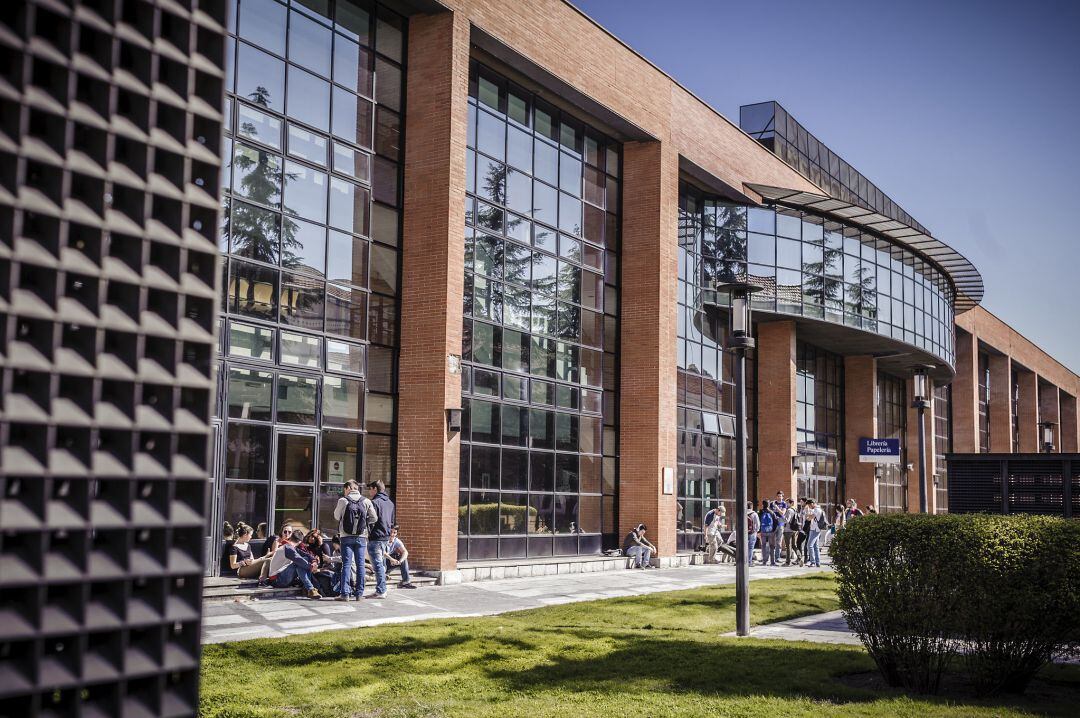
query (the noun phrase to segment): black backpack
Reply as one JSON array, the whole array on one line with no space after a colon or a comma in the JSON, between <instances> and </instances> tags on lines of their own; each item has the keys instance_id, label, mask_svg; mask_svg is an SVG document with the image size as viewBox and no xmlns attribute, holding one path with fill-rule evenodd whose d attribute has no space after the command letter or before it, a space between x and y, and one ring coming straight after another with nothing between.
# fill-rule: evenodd
<instances>
[{"instance_id":1,"label":"black backpack","mask_svg":"<svg viewBox=\"0 0 1080 718\"><path fill-rule=\"evenodd\" d=\"M345 535L358 536L362 535L367 526L367 513L364 509L364 504L363 499L356 501L346 497L347 505L342 520L342 530Z\"/></svg>"}]
</instances>

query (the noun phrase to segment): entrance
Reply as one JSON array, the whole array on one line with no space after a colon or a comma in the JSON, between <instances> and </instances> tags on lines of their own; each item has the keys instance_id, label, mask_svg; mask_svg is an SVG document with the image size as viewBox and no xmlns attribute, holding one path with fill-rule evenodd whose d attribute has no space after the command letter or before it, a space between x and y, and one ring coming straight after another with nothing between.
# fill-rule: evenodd
<instances>
[{"instance_id":1,"label":"entrance","mask_svg":"<svg viewBox=\"0 0 1080 718\"><path fill-rule=\"evenodd\" d=\"M277 428L274 435L274 461L272 494L273 500L270 526L277 531L288 521L307 529L315 525L315 492L318 473L320 435L316 432Z\"/></svg>"}]
</instances>

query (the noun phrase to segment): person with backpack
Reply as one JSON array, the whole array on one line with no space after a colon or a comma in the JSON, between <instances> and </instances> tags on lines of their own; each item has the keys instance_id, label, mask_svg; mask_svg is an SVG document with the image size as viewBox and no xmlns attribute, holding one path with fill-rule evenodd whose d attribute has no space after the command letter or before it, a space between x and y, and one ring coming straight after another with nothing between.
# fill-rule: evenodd
<instances>
[{"instance_id":1,"label":"person with backpack","mask_svg":"<svg viewBox=\"0 0 1080 718\"><path fill-rule=\"evenodd\" d=\"M344 484L343 495L338 501L334 511L334 517L338 522L339 535L341 542L342 566L338 601L349 601L351 592L353 572L356 572L356 591L354 600L358 600L364 595L365 583L365 573L364 558L367 552L369 526L377 521L376 511L371 501L361 495L358 482L349 480Z\"/></svg>"},{"instance_id":2,"label":"person with backpack","mask_svg":"<svg viewBox=\"0 0 1080 718\"><path fill-rule=\"evenodd\" d=\"M370 493L372 506L377 517L370 529L370 534L367 546L367 552L374 571L376 582L376 592L367 598L378 599L385 599L387 590L385 557L392 527L396 524L395 505L385 492L385 484L380 480L376 480L367 484Z\"/></svg>"},{"instance_id":3,"label":"person with backpack","mask_svg":"<svg viewBox=\"0 0 1080 718\"><path fill-rule=\"evenodd\" d=\"M761 528L761 522L760 518L755 510L752 502L748 501L746 505L747 537L747 558L748 566L753 566L753 554L759 532Z\"/></svg>"},{"instance_id":4,"label":"person with backpack","mask_svg":"<svg viewBox=\"0 0 1080 718\"><path fill-rule=\"evenodd\" d=\"M786 555L785 566L790 566L793 558L795 556L798 531L797 520L797 512L794 504L788 504L784 511L784 529L782 539L782 548Z\"/></svg>"},{"instance_id":5,"label":"person with backpack","mask_svg":"<svg viewBox=\"0 0 1080 718\"><path fill-rule=\"evenodd\" d=\"M820 567L820 548L819 543L821 532L829 528L829 522L823 510L817 506L815 500L811 499L807 503L807 515L810 521L807 540L808 556L807 564Z\"/></svg>"},{"instance_id":6,"label":"person with backpack","mask_svg":"<svg viewBox=\"0 0 1080 718\"><path fill-rule=\"evenodd\" d=\"M763 500L761 510L759 514L760 524L761 565L775 564L776 531L777 527L775 514L772 510L770 505L767 501Z\"/></svg>"}]
</instances>

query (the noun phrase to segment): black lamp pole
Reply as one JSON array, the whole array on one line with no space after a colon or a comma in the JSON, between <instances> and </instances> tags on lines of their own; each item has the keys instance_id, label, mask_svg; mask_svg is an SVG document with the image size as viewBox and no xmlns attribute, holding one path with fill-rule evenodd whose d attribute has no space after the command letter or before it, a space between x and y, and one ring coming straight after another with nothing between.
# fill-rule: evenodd
<instances>
[{"instance_id":1,"label":"black lamp pole","mask_svg":"<svg viewBox=\"0 0 1080 718\"><path fill-rule=\"evenodd\" d=\"M734 354L736 458L735 467L736 477L736 503L735 520L736 542L736 619L738 636L748 636L750 631L749 592L749 563L747 522L746 518L747 482L746 383L745 379L746 353L756 345L751 333L751 321L750 294L763 288L747 283L735 282L716 285L716 291L727 291L731 296L730 328L727 346Z\"/></svg>"},{"instance_id":2,"label":"black lamp pole","mask_svg":"<svg viewBox=\"0 0 1080 718\"><path fill-rule=\"evenodd\" d=\"M919 505L919 513L928 513L926 466L925 425L925 411L930 405L929 378L927 374L927 368L921 367L916 369L914 376L914 398L912 407L917 409L918 417Z\"/></svg>"}]
</instances>

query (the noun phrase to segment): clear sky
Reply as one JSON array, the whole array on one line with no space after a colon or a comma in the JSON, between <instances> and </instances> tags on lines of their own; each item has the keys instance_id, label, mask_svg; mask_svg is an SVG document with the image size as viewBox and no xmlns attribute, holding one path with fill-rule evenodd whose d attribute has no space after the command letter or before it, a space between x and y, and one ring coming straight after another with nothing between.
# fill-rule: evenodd
<instances>
[{"instance_id":1,"label":"clear sky","mask_svg":"<svg viewBox=\"0 0 1080 718\"><path fill-rule=\"evenodd\" d=\"M981 270L986 286L985 307L1080 374L1080 0L1007 2L995 0L774 0L756 3L726 0L573 0L581 10L737 124L739 105L775 99L816 136L875 183L938 238L962 252Z\"/></svg>"}]
</instances>

